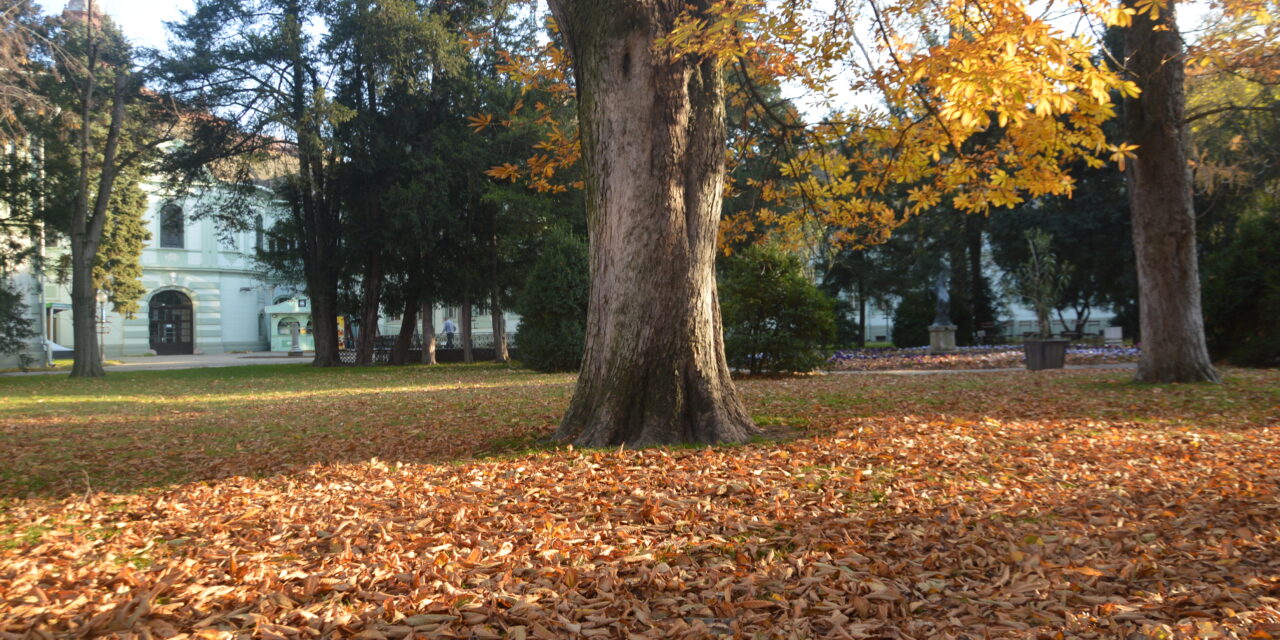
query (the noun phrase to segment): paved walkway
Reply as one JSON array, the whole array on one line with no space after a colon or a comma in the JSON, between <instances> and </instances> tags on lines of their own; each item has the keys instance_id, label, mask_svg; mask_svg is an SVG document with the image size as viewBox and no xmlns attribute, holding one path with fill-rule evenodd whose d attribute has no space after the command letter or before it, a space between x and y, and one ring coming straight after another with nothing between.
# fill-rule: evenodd
<instances>
[{"instance_id":1,"label":"paved walkway","mask_svg":"<svg viewBox=\"0 0 1280 640\"><path fill-rule=\"evenodd\" d=\"M170 370L240 366L298 363L311 363L314 354L308 353L301 357L290 357L284 354L267 352L253 352L255 353L229 354L156 356L111 358L121 363L105 365L105 369L110 372L129 371ZM71 370L67 367L58 370L2 373L2 376L46 375L66 374Z\"/></svg>"}]
</instances>

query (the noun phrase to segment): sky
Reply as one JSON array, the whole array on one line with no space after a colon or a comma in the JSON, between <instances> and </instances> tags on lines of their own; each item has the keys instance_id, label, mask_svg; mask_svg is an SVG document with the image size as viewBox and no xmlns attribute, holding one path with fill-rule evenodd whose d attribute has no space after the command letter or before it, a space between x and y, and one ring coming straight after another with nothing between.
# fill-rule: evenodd
<instances>
[{"instance_id":1,"label":"sky","mask_svg":"<svg viewBox=\"0 0 1280 640\"><path fill-rule=\"evenodd\" d=\"M120 25L124 34L137 46L163 48L166 42L165 22L179 19L182 11L189 10L194 6L194 0L93 0ZM1203 17L1205 10L1202 2L1180 2L1179 14L1180 24L1184 30L1196 26ZM38 0L46 13L60 12L66 5L67 0Z\"/></svg>"},{"instance_id":2,"label":"sky","mask_svg":"<svg viewBox=\"0 0 1280 640\"><path fill-rule=\"evenodd\" d=\"M190 11L194 6L195 0L94 0L95 4L114 19L125 35L135 46L162 49L166 48L167 36L164 22L179 20L183 11ZM1205 17L1205 0L1182 0L1179 9L1179 22L1184 31L1196 29ZM807 116L816 117L827 112L828 107L802 93L791 97L797 100ZM37 0L46 13L60 12L69 0ZM870 95L857 99L850 95L842 95L840 99L863 106L878 102L878 97ZM1077 24L1073 18L1058 26L1070 32Z\"/></svg>"},{"instance_id":3,"label":"sky","mask_svg":"<svg viewBox=\"0 0 1280 640\"><path fill-rule=\"evenodd\" d=\"M193 8L194 4L193 0L94 0L95 5L101 7L104 12L112 17L133 45L143 47L163 48L166 41L166 30L163 22L178 20L181 16L181 12ZM61 12L68 0L37 0L46 13Z\"/></svg>"}]
</instances>

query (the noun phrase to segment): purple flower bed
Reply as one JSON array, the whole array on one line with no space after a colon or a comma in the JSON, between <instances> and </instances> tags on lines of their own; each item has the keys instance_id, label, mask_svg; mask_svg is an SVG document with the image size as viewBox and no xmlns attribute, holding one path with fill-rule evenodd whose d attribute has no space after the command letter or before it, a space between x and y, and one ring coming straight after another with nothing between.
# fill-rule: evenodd
<instances>
[{"instance_id":1,"label":"purple flower bed","mask_svg":"<svg viewBox=\"0 0 1280 640\"><path fill-rule=\"evenodd\" d=\"M927 347L898 348L894 347L870 348L838 351L828 358L828 368L839 370L939 369L963 369L1016 367L1021 364L1023 357L1022 347L1018 345L982 345L976 346L958 347L955 352L943 354L930 354ZM1137 347L1119 346L1094 346L1078 344L1067 347L1068 364L1096 364L1135 361L1141 352Z\"/></svg>"}]
</instances>

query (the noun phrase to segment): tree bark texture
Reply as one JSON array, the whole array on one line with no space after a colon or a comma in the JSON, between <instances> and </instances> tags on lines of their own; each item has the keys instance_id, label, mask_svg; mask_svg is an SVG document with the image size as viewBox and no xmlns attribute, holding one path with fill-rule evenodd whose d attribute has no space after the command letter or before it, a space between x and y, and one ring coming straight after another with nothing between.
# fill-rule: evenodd
<instances>
[{"instance_id":1,"label":"tree bark texture","mask_svg":"<svg viewBox=\"0 0 1280 640\"><path fill-rule=\"evenodd\" d=\"M422 351L421 362L424 364L433 365L437 364L436 357L436 341L433 320L433 302L429 299L424 299L421 304L422 340Z\"/></svg>"},{"instance_id":2,"label":"tree bark texture","mask_svg":"<svg viewBox=\"0 0 1280 640\"><path fill-rule=\"evenodd\" d=\"M406 364L408 360L408 354L416 328L419 305L416 294L410 293L406 299L400 329L388 362L397 366Z\"/></svg>"},{"instance_id":3,"label":"tree bark texture","mask_svg":"<svg viewBox=\"0 0 1280 640\"><path fill-rule=\"evenodd\" d=\"M98 318L96 296L96 290L92 282L92 261L82 268L81 263L85 262L84 256L72 256L72 311L74 346L74 356L71 377L84 378L96 378L105 376L98 340Z\"/></svg>"},{"instance_id":4,"label":"tree bark texture","mask_svg":"<svg viewBox=\"0 0 1280 640\"><path fill-rule=\"evenodd\" d=\"M97 289L92 278L93 268L103 235L111 197L120 168L116 163L120 138L126 117L124 92L127 79L122 74L116 81L107 137L91 210L89 206L88 131L91 125L93 70L91 57L91 64L87 73L84 109L82 113L81 152L78 190L70 222L71 242L73 329L75 352L70 378L96 378L105 376L99 345L97 299Z\"/></svg>"},{"instance_id":5,"label":"tree bark texture","mask_svg":"<svg viewBox=\"0 0 1280 640\"><path fill-rule=\"evenodd\" d=\"M376 343L382 280L383 280L382 258L379 251L373 250L366 253L365 268L361 297L361 330L357 345L356 364L363 366L373 365L374 360L374 350Z\"/></svg>"},{"instance_id":6,"label":"tree bark texture","mask_svg":"<svg viewBox=\"0 0 1280 640\"><path fill-rule=\"evenodd\" d=\"M324 367L341 365L338 340L337 313L337 291L336 278L332 283L326 279L318 280L308 279L308 291L312 306L312 320L315 351L312 366Z\"/></svg>"},{"instance_id":7,"label":"tree bark texture","mask_svg":"<svg viewBox=\"0 0 1280 640\"><path fill-rule=\"evenodd\" d=\"M493 333L494 362L505 363L510 360L503 308L501 304L499 287L495 284L491 293L491 303L490 308Z\"/></svg>"},{"instance_id":8,"label":"tree bark texture","mask_svg":"<svg viewBox=\"0 0 1280 640\"><path fill-rule=\"evenodd\" d=\"M725 170L724 88L720 72L712 60L689 56L674 61L654 50L654 40L668 32L684 7L703 8L709 1L682 2L658 0L554 0L550 3L569 46L576 76L584 162L590 245L591 288L584 358L571 405L555 435L587 446L741 442L758 433L733 386L724 350L713 262Z\"/></svg>"},{"instance_id":9,"label":"tree bark texture","mask_svg":"<svg viewBox=\"0 0 1280 640\"><path fill-rule=\"evenodd\" d=\"M1219 381L1207 351L1201 306L1191 174L1188 161L1185 117L1184 58L1172 2L1154 22L1146 14L1135 15L1133 25L1126 30L1126 66L1143 93L1125 104L1125 128L1138 148L1128 174L1134 246L1139 284L1142 349L1136 380L1143 382L1176 382ZM1125 0L1125 6L1136 7L1137 0Z\"/></svg>"}]
</instances>

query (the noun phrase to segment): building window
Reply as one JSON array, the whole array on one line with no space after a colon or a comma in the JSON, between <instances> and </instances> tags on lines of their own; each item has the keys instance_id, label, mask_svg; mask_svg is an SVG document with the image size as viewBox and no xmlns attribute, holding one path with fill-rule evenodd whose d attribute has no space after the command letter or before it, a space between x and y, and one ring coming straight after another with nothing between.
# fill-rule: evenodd
<instances>
[{"instance_id":1,"label":"building window","mask_svg":"<svg viewBox=\"0 0 1280 640\"><path fill-rule=\"evenodd\" d=\"M263 218L260 214L255 217L254 229L255 233L255 250L261 252L264 248L264 238L265 232L263 222Z\"/></svg>"},{"instance_id":2,"label":"building window","mask_svg":"<svg viewBox=\"0 0 1280 640\"><path fill-rule=\"evenodd\" d=\"M301 328L300 322L296 318L285 317L278 321L277 328L277 333L280 335L291 335L294 327Z\"/></svg>"},{"instance_id":3,"label":"building window","mask_svg":"<svg viewBox=\"0 0 1280 640\"><path fill-rule=\"evenodd\" d=\"M308 299L306 298L299 298L298 301L298 307L301 308L307 308L308 306Z\"/></svg>"},{"instance_id":4,"label":"building window","mask_svg":"<svg viewBox=\"0 0 1280 640\"><path fill-rule=\"evenodd\" d=\"M160 248L184 249L185 231L185 218L182 208L173 204L167 204L161 209L160 224Z\"/></svg>"}]
</instances>

